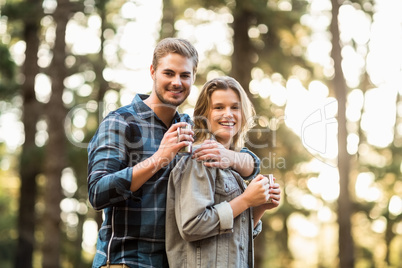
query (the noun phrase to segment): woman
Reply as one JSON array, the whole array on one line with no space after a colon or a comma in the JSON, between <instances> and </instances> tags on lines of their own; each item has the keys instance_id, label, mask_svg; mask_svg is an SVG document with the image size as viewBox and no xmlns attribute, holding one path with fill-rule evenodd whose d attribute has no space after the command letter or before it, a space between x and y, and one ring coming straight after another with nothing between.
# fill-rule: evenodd
<instances>
[{"instance_id":1,"label":"woman","mask_svg":"<svg viewBox=\"0 0 402 268\"><path fill-rule=\"evenodd\" d=\"M170 174L168 187L166 219L166 249L170 267L253 267L253 239L261 230L261 223L260 219L264 211L279 206L280 194L279 184L274 184L271 189L265 176L259 175L246 186L241 176L231 169L214 168L205 166L202 162L192 159L190 155L185 155L179 162ZM240 151L244 144L245 136L251 126L248 121L252 118L254 110L244 90L236 80L230 77L222 77L211 80L204 85L194 111L194 129L196 140L192 151L196 153L200 143L207 139L211 139L221 144L221 150Z\"/></svg>"}]
</instances>

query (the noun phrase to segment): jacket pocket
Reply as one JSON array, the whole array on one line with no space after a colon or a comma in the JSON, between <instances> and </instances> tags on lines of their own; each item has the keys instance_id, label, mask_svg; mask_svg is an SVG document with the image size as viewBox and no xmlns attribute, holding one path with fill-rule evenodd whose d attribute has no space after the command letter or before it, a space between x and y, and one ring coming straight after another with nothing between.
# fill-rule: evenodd
<instances>
[{"instance_id":1,"label":"jacket pocket","mask_svg":"<svg viewBox=\"0 0 402 268\"><path fill-rule=\"evenodd\" d=\"M233 175L229 172L224 172L223 176L218 176L217 180L216 181L216 194L223 196L229 196L233 194L236 190L239 190L239 186L236 180Z\"/></svg>"}]
</instances>

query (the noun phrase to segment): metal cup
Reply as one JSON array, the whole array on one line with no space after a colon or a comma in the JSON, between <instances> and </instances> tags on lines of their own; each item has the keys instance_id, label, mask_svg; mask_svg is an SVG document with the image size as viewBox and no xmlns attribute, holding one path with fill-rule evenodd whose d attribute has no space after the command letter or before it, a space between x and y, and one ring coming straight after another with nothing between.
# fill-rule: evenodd
<instances>
[{"instance_id":1,"label":"metal cup","mask_svg":"<svg viewBox=\"0 0 402 268\"><path fill-rule=\"evenodd\" d=\"M190 143L189 145L181 148L178 152L180 154L191 154L192 152L192 144ZM180 137L181 129L192 129L192 125L188 124L187 123L185 127L181 127L177 129L177 141L180 142Z\"/></svg>"},{"instance_id":2,"label":"metal cup","mask_svg":"<svg viewBox=\"0 0 402 268\"><path fill-rule=\"evenodd\" d=\"M268 178L269 182L268 181L269 185L273 185L274 183L273 174L264 174L264 176ZM267 203L272 203L272 198L270 197L267 201Z\"/></svg>"}]
</instances>

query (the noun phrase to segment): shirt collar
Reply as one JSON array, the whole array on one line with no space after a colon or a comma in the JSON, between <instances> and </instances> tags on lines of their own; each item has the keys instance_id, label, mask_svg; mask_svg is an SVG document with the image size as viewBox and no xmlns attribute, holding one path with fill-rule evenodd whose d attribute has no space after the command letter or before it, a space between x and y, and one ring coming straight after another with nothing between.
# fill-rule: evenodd
<instances>
[{"instance_id":1,"label":"shirt collar","mask_svg":"<svg viewBox=\"0 0 402 268\"><path fill-rule=\"evenodd\" d=\"M152 117L154 117L160 120L158 117L151 108L144 103L144 100L150 96L146 94L137 94L134 98L132 102L132 104L138 115L139 116L143 119L148 119ZM185 120L180 119L184 116L180 115L176 110L174 117L172 121L172 123L176 123Z\"/></svg>"},{"instance_id":2,"label":"shirt collar","mask_svg":"<svg viewBox=\"0 0 402 268\"><path fill-rule=\"evenodd\" d=\"M137 94L134 98L132 102L132 104L135 111L136 109L138 116L139 116L143 119L145 119L149 118L154 115L154 113L152 109L144 103L144 100L149 97L149 95L143 94Z\"/></svg>"}]
</instances>

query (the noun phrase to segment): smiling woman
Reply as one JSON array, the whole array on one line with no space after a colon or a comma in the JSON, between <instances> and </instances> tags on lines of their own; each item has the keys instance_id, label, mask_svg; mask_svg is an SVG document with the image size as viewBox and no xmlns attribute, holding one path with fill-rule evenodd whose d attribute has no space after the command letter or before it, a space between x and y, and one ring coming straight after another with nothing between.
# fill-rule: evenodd
<instances>
[{"instance_id":1,"label":"smiling woman","mask_svg":"<svg viewBox=\"0 0 402 268\"><path fill-rule=\"evenodd\" d=\"M224 145L227 148L229 148L231 142L231 138L238 132L241 126L242 120L242 116L241 112L239 96L234 90L230 89L218 89L211 94L211 108L208 115L208 119L210 126L211 133L216 137L217 141Z\"/></svg>"},{"instance_id":2,"label":"smiling woman","mask_svg":"<svg viewBox=\"0 0 402 268\"><path fill-rule=\"evenodd\" d=\"M261 218L266 210L279 206L280 192L278 184L269 185L268 180L265 176L253 174L246 179L252 179L247 187L240 174L230 168L208 168L205 163L192 159L190 154L182 157L170 174L167 198L166 213L166 248L170 267L193 267L197 265L201 267L253 267L254 263L253 254L254 248L253 239L261 230ZM234 79L230 77L218 77L205 83L202 89L194 111L194 116L196 141L193 152L196 156L198 148L204 146L209 138L211 143L219 143L219 150L238 151L245 151L249 149L243 147L246 134L250 127L251 118L254 113L251 103L241 85ZM225 245L227 249L223 252L221 245ZM267 202L271 197L272 203ZM202 261L198 256L202 254Z\"/></svg>"},{"instance_id":3,"label":"smiling woman","mask_svg":"<svg viewBox=\"0 0 402 268\"><path fill-rule=\"evenodd\" d=\"M232 149L239 150L244 144L244 139L247 131L253 127L254 123L251 119L255 113L253 106L240 84L235 79L228 77L223 77L210 80L204 86L200 94L194 110L194 117L196 142L201 142L209 137L211 134L228 149Z\"/></svg>"}]
</instances>

